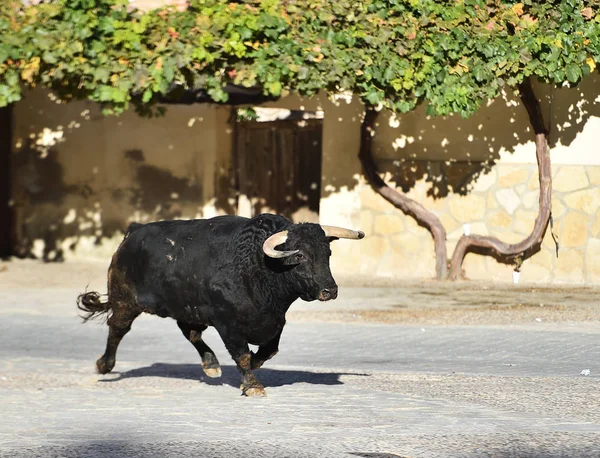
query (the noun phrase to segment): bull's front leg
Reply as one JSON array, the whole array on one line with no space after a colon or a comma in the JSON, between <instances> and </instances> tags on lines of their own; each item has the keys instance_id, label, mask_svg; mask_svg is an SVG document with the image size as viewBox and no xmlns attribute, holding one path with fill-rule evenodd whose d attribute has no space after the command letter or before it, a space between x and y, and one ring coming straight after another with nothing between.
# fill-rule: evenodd
<instances>
[{"instance_id":1,"label":"bull's front leg","mask_svg":"<svg viewBox=\"0 0 600 458\"><path fill-rule=\"evenodd\" d=\"M283 329L283 325L282 328L273 339L263 346L260 346L256 353L252 353L251 368L253 370L259 369L266 361L274 357L278 353L280 340Z\"/></svg>"},{"instance_id":2,"label":"bull's front leg","mask_svg":"<svg viewBox=\"0 0 600 458\"><path fill-rule=\"evenodd\" d=\"M251 397L262 397L267 395L263 385L258 381L252 372L252 354L246 345L246 352L242 354L235 360L242 377L242 381L241 388L244 395Z\"/></svg>"},{"instance_id":3,"label":"bull's front leg","mask_svg":"<svg viewBox=\"0 0 600 458\"><path fill-rule=\"evenodd\" d=\"M260 397L267 396L264 387L256 378L252 372L252 355L247 342L243 342L239 337L231 337L221 335L227 349L236 363L238 370L241 375L241 388L244 395L251 397Z\"/></svg>"}]
</instances>

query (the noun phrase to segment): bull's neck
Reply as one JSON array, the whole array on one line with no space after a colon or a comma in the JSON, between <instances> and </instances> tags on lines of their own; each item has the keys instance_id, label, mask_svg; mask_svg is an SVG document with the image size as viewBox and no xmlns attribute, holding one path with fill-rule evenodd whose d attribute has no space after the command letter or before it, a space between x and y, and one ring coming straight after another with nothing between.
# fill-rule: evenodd
<instances>
[{"instance_id":1,"label":"bull's neck","mask_svg":"<svg viewBox=\"0 0 600 458\"><path fill-rule=\"evenodd\" d=\"M253 263L254 270L244 268L243 265L238 265L240 279L248 295L257 306L283 313L287 312L292 303L298 299L300 295L292 278L291 272L275 272L269 268L261 257L258 263Z\"/></svg>"},{"instance_id":2,"label":"bull's neck","mask_svg":"<svg viewBox=\"0 0 600 458\"><path fill-rule=\"evenodd\" d=\"M264 297L268 302L270 308L286 313L292 303L299 298L299 294L295 287L295 283L291 277L291 272L274 272L270 270L265 265L264 270L268 279L268 284L269 298Z\"/></svg>"},{"instance_id":3,"label":"bull's neck","mask_svg":"<svg viewBox=\"0 0 600 458\"><path fill-rule=\"evenodd\" d=\"M292 304L294 302L300 297L300 293L296 290L296 282L293 280L291 271L286 272L274 273L274 287L278 288L279 292L276 296L276 302L272 305L278 309L282 309L286 312Z\"/></svg>"}]
</instances>

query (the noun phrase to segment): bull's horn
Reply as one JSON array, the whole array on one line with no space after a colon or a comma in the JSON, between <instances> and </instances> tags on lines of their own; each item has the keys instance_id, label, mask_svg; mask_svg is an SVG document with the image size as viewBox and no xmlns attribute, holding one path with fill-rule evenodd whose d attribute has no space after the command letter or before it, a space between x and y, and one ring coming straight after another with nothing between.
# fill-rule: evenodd
<instances>
[{"instance_id":1,"label":"bull's horn","mask_svg":"<svg viewBox=\"0 0 600 458\"><path fill-rule=\"evenodd\" d=\"M288 231L282 231L272 235L264 242L263 246L263 250L266 255L272 258L281 258L285 257L290 256L298 252L300 250L287 251L283 251L275 250L275 247L282 244L286 242L288 233Z\"/></svg>"},{"instance_id":2,"label":"bull's horn","mask_svg":"<svg viewBox=\"0 0 600 458\"><path fill-rule=\"evenodd\" d=\"M322 225L321 227L324 231L326 236L329 237L341 238L350 239L361 239L365 236L364 232L360 231L356 231L338 227Z\"/></svg>"}]
</instances>

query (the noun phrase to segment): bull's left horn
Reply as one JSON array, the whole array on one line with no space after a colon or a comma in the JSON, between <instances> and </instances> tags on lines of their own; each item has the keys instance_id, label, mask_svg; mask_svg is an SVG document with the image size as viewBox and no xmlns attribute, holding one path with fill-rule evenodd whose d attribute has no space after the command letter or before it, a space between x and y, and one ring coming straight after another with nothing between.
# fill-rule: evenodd
<instances>
[{"instance_id":1,"label":"bull's left horn","mask_svg":"<svg viewBox=\"0 0 600 458\"><path fill-rule=\"evenodd\" d=\"M360 231L356 231L338 227L322 225L321 226L325 233L326 237L331 237L349 239L361 239L365 236L364 232Z\"/></svg>"},{"instance_id":2,"label":"bull's left horn","mask_svg":"<svg viewBox=\"0 0 600 458\"><path fill-rule=\"evenodd\" d=\"M290 256L298 252L300 250L285 251L281 251L274 249L279 245L285 243L287 239L288 231L283 231L272 235L264 242L263 246L263 250L266 255L272 258L281 258L285 257Z\"/></svg>"}]
</instances>

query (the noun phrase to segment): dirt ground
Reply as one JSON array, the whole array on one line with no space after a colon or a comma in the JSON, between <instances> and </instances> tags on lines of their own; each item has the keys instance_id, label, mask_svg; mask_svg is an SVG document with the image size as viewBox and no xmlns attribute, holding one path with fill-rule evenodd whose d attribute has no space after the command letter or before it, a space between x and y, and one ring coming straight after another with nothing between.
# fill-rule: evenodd
<instances>
[{"instance_id":1,"label":"dirt ground","mask_svg":"<svg viewBox=\"0 0 600 458\"><path fill-rule=\"evenodd\" d=\"M290 321L370 322L418 325L461 325L480 324L489 325L530 324L536 326L552 323L571 323L581 330L583 323L600 322L600 287L592 286L587 287L566 285L493 283L476 281L442 282L432 280L391 282L386 280L369 283L363 280L337 278L340 285L340 297L335 301L324 303L307 303L300 301L292 306L287 316ZM45 263L33 260L13 260L0 263L0 293L21 289L32 290L72 289L76 291L97 290L103 294L106 290L106 274L108 263L95 261L55 263Z\"/></svg>"},{"instance_id":2,"label":"dirt ground","mask_svg":"<svg viewBox=\"0 0 600 458\"><path fill-rule=\"evenodd\" d=\"M94 362L106 343L107 329L101 319L84 325L77 317L76 296L87 288L105 292L107 263L93 262L42 263L33 260L0 263L0 457L13 458L86 457L92 458L128 456L133 458L194 456L221 457L414 457L600 457L600 365L598 288L497 284L477 282L444 283L429 280L364 286L365 279L339 280L340 296L333 302L296 302L291 307L279 354L255 374L267 386L268 398L241 397L239 373L216 331L210 327L203 336L222 362L222 378L205 378L196 350L183 337L175 323L147 315L139 317L121 347L115 372L96 375Z\"/></svg>"}]
</instances>

